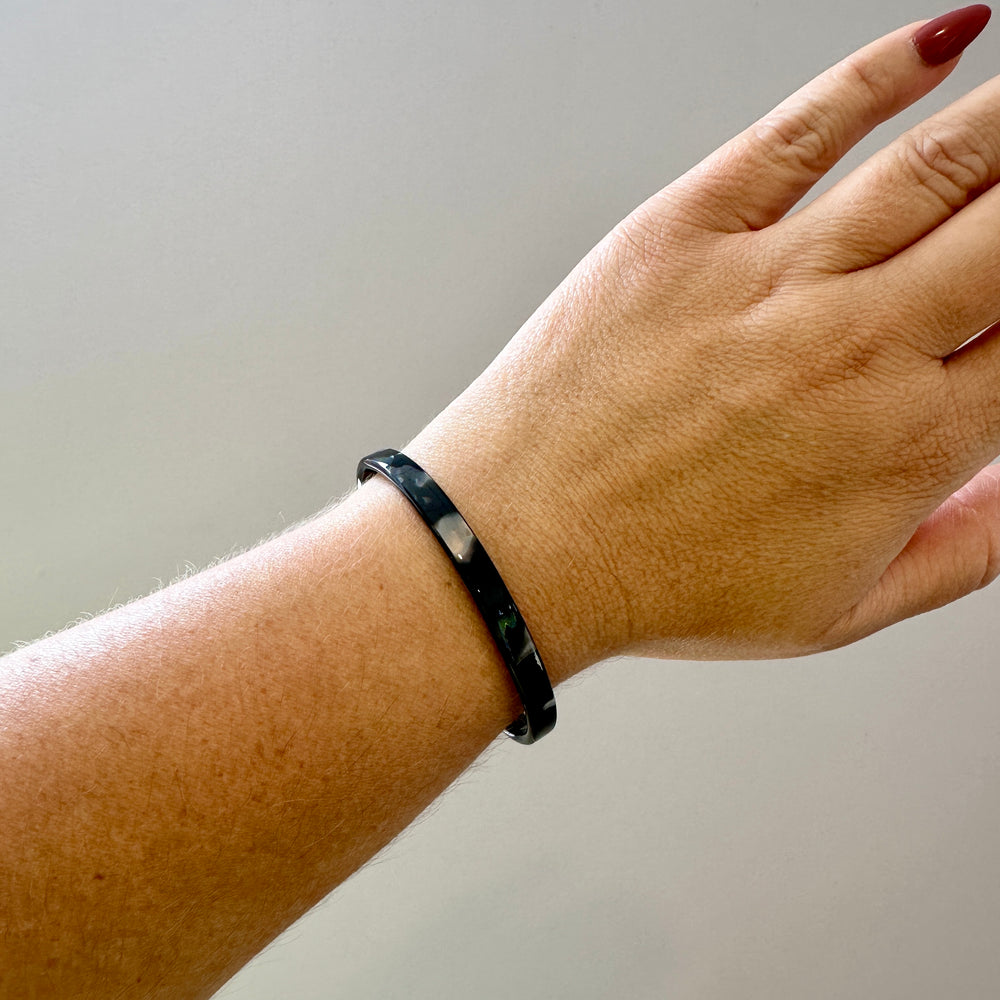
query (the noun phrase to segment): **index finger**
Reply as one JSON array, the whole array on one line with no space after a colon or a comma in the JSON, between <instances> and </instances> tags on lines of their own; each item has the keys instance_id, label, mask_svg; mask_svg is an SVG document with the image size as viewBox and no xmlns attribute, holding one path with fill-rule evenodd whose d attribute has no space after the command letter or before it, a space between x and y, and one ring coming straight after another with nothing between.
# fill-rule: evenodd
<instances>
[{"instance_id":1,"label":"index finger","mask_svg":"<svg viewBox=\"0 0 1000 1000\"><path fill-rule=\"evenodd\" d=\"M873 129L925 95L949 75L965 47L983 30L991 14L989 7L979 4L953 11L931 21L914 22L880 38L835 64L655 196L659 207L717 232L738 232L761 229L778 221L844 154Z\"/></svg>"}]
</instances>

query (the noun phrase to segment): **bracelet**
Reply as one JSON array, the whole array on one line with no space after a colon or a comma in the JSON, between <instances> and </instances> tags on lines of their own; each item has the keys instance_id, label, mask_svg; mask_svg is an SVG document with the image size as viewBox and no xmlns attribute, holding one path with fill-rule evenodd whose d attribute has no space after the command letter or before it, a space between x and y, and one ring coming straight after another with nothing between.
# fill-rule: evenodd
<instances>
[{"instance_id":1,"label":"bracelet","mask_svg":"<svg viewBox=\"0 0 1000 1000\"><path fill-rule=\"evenodd\" d=\"M421 516L451 560L473 599L504 661L519 695L524 711L504 732L520 743L531 744L553 729L556 721L555 698L549 678L523 618L491 559L463 517L426 471L402 453L389 449L368 455L359 462L357 473L359 486L376 473L381 474L400 490Z\"/></svg>"}]
</instances>

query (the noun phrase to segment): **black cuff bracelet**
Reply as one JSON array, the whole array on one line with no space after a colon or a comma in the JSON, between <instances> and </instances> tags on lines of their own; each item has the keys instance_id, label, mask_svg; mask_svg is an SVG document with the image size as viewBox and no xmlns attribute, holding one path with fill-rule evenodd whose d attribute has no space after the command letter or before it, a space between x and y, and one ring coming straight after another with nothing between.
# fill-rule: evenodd
<instances>
[{"instance_id":1,"label":"black cuff bracelet","mask_svg":"<svg viewBox=\"0 0 1000 1000\"><path fill-rule=\"evenodd\" d=\"M359 486L376 473L388 478L405 496L424 520L450 558L478 608L507 667L525 710L507 729L506 733L520 743L531 744L552 730L556 721L555 697L549 678L523 619L492 561L467 523L443 491L421 467L397 450L383 450L367 456L360 461L357 472Z\"/></svg>"}]
</instances>

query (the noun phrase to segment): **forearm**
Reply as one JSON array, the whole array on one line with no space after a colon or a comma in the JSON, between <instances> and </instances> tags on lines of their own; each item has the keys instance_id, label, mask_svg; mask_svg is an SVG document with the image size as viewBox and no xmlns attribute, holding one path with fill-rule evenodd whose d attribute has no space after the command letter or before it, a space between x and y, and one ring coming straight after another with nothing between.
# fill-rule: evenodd
<instances>
[{"instance_id":1,"label":"forearm","mask_svg":"<svg viewBox=\"0 0 1000 1000\"><path fill-rule=\"evenodd\" d=\"M474 606L426 528L387 482L372 481L338 508L258 548L160 592L6 656L0 668L0 802L6 832L0 841L1 991L2 995L207 997L255 953L395 836L463 770L519 711L516 695Z\"/></svg>"},{"instance_id":2,"label":"forearm","mask_svg":"<svg viewBox=\"0 0 1000 1000\"><path fill-rule=\"evenodd\" d=\"M798 655L849 642L982 586L1000 570L1000 475L983 467L1000 448L998 285L1000 213L1000 125L996 80L916 129L798 213L785 214L861 136L942 81L988 12L973 8L944 19L943 36L922 50L927 25L901 28L840 63L636 211L588 255L483 375L405 450L427 468L475 528L523 613L554 683L615 652L748 658ZM520 710L512 685L471 600L426 528L391 486L375 479L338 508L257 549L161 592L12 654L0 666L0 915L0 993L5 997L203 997L401 830L461 772Z\"/></svg>"}]
</instances>

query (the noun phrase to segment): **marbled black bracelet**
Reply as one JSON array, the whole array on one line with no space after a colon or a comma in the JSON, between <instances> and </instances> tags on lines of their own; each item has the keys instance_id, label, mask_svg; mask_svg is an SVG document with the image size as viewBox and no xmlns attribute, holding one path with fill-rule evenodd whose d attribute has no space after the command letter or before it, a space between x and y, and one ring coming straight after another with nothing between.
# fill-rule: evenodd
<instances>
[{"instance_id":1,"label":"marbled black bracelet","mask_svg":"<svg viewBox=\"0 0 1000 1000\"><path fill-rule=\"evenodd\" d=\"M451 560L476 604L505 663L521 700L524 712L506 728L506 733L519 743L531 744L553 729L556 721L556 707L552 686L527 627L498 571L470 527L446 495L425 470L400 452L389 449L370 454L359 462L357 473L359 487L376 472L389 479L405 496L421 516Z\"/></svg>"}]
</instances>

